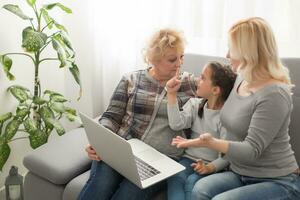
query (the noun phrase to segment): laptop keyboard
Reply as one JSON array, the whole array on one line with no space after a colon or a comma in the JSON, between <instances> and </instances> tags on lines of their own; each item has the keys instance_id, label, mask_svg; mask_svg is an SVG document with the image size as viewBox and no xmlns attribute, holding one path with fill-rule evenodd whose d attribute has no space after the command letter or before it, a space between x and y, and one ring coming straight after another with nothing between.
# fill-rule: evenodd
<instances>
[{"instance_id":1,"label":"laptop keyboard","mask_svg":"<svg viewBox=\"0 0 300 200\"><path fill-rule=\"evenodd\" d=\"M135 160L137 165L138 171L138 173L140 177L141 181L145 180L158 174L161 173L161 172L151 166L139 158L135 156Z\"/></svg>"}]
</instances>

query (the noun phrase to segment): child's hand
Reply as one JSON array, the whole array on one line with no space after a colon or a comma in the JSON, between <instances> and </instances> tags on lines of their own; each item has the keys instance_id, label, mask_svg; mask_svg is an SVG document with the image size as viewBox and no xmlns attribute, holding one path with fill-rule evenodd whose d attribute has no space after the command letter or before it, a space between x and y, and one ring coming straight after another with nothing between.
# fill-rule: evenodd
<instances>
[{"instance_id":1,"label":"child's hand","mask_svg":"<svg viewBox=\"0 0 300 200\"><path fill-rule=\"evenodd\" d=\"M210 164L205 164L202 160L198 160L196 163L192 163L191 166L192 168L193 166L194 171L198 172L200 174L210 174L215 172L215 166L213 164L209 163Z\"/></svg>"},{"instance_id":2,"label":"child's hand","mask_svg":"<svg viewBox=\"0 0 300 200\"><path fill-rule=\"evenodd\" d=\"M179 77L180 69L179 67L176 72L176 75L172 78L166 83L167 92L170 93L176 93L179 89L181 85L181 81Z\"/></svg>"}]
</instances>

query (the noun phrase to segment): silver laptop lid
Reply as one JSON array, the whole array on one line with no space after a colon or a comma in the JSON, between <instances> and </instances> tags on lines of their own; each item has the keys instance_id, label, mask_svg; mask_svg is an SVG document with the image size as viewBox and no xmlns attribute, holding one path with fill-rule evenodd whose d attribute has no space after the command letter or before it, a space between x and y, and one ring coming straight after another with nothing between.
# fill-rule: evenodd
<instances>
[{"instance_id":1,"label":"silver laptop lid","mask_svg":"<svg viewBox=\"0 0 300 200\"><path fill-rule=\"evenodd\" d=\"M95 121L84 114L80 112L80 116L84 125L85 130L89 141L98 154L102 160L121 174L131 181L140 186L141 186L141 182L138 173L137 168L132 150L130 144L124 139L115 133L98 123L100 122Z\"/></svg>"}]
</instances>

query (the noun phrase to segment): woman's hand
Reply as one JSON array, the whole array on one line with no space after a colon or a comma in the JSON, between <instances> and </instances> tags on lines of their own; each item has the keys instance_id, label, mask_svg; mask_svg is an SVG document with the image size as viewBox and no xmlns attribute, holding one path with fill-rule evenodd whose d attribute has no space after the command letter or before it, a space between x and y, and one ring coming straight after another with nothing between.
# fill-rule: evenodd
<instances>
[{"instance_id":1,"label":"woman's hand","mask_svg":"<svg viewBox=\"0 0 300 200\"><path fill-rule=\"evenodd\" d=\"M210 133L203 133L205 134L201 134L198 138L192 139L185 139L179 136L178 136L172 140L172 145L176 145L178 149L179 148L196 147L208 147L209 145L214 139L211 135Z\"/></svg>"},{"instance_id":2,"label":"woman's hand","mask_svg":"<svg viewBox=\"0 0 300 200\"><path fill-rule=\"evenodd\" d=\"M100 161L101 159L96 153L96 152L93 147L92 147L89 143L85 149L88 154L88 157L92 160Z\"/></svg>"},{"instance_id":3,"label":"woman's hand","mask_svg":"<svg viewBox=\"0 0 300 200\"><path fill-rule=\"evenodd\" d=\"M195 171L199 173L200 174L210 174L215 172L215 166L213 164L209 163L210 164L205 164L202 160L198 160L196 163L192 163L191 166L194 170Z\"/></svg>"},{"instance_id":4,"label":"woman's hand","mask_svg":"<svg viewBox=\"0 0 300 200\"><path fill-rule=\"evenodd\" d=\"M174 138L173 137L171 145L179 147L178 146L178 145L187 141L187 139L180 136L178 136Z\"/></svg>"}]
</instances>

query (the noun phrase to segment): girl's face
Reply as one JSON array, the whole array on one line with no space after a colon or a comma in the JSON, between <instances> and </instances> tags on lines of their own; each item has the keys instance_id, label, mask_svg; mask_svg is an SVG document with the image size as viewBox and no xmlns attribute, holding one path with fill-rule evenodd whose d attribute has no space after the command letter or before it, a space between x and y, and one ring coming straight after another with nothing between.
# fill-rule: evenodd
<instances>
[{"instance_id":1,"label":"girl's face","mask_svg":"<svg viewBox=\"0 0 300 200\"><path fill-rule=\"evenodd\" d=\"M216 86L214 86L213 87L211 78L212 72L212 71L208 65L206 65L203 69L201 74L200 75L198 82L197 91L197 95L203 98L209 99L208 98L213 95L213 91Z\"/></svg>"},{"instance_id":2,"label":"girl's face","mask_svg":"<svg viewBox=\"0 0 300 200\"><path fill-rule=\"evenodd\" d=\"M166 79L170 79L175 76L177 69L182 65L183 61L183 53L178 53L175 48L171 48L167 49L164 56L157 61L154 61L153 63L155 70L156 73L161 77Z\"/></svg>"}]
</instances>

